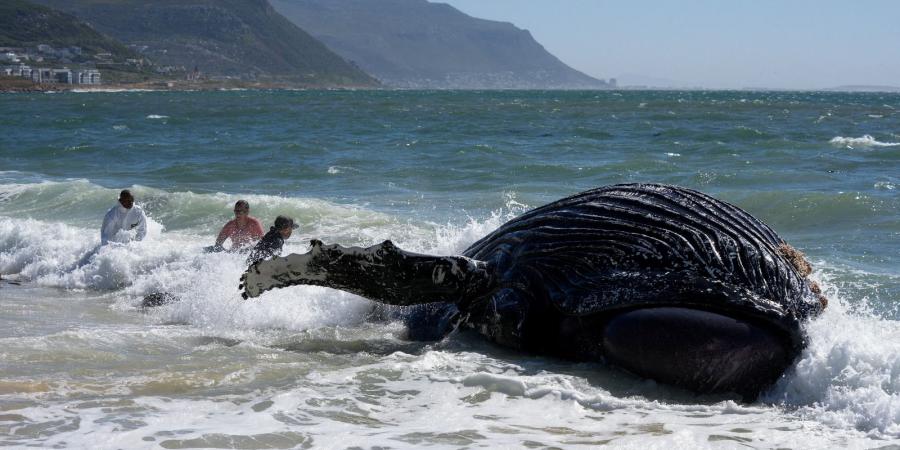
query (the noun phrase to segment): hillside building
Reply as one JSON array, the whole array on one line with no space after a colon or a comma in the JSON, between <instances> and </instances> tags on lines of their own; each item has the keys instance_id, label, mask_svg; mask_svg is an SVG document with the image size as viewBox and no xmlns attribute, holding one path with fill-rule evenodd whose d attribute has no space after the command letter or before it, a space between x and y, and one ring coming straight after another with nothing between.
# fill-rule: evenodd
<instances>
[{"instance_id":1,"label":"hillside building","mask_svg":"<svg viewBox=\"0 0 900 450\"><path fill-rule=\"evenodd\" d=\"M9 66L5 66L0 71L3 75L8 76L28 78L32 78L33 69L25 64L18 64L20 65Z\"/></svg>"},{"instance_id":2,"label":"hillside building","mask_svg":"<svg viewBox=\"0 0 900 450\"><path fill-rule=\"evenodd\" d=\"M89 85L101 85L101 76L99 71L95 69L86 69L84 70L80 70L75 72L75 80L76 84Z\"/></svg>"},{"instance_id":3,"label":"hillside building","mask_svg":"<svg viewBox=\"0 0 900 450\"><path fill-rule=\"evenodd\" d=\"M74 71L67 68L58 69L50 68L32 68L24 64L12 66L8 66L0 67L0 75L31 79L34 83L93 85L101 85L101 71L94 69L79 69Z\"/></svg>"}]
</instances>

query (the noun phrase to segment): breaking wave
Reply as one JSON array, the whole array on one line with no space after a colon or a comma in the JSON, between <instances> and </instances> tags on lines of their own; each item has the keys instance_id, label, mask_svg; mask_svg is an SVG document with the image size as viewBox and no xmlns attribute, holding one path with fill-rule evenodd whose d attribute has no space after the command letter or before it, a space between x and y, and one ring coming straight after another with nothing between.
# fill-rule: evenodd
<instances>
[{"instance_id":1,"label":"breaking wave","mask_svg":"<svg viewBox=\"0 0 900 450\"><path fill-rule=\"evenodd\" d=\"M854 138L839 136L833 138L828 142L834 145L839 145L852 147L855 146L863 146L886 147L900 146L900 143L890 142L880 142L870 135L863 135L862 137Z\"/></svg>"},{"instance_id":2,"label":"breaking wave","mask_svg":"<svg viewBox=\"0 0 900 450\"><path fill-rule=\"evenodd\" d=\"M0 271L38 285L64 289L97 290L115 298L113 309L134 310L144 295L154 292L176 292L182 301L155 310L147 317L157 324L185 323L219 336L258 339L258 330L282 330L307 336L284 345L377 345L342 343L331 335L351 328L359 340L377 340L378 333L396 333L394 324L374 329L375 337L366 337L365 324L374 304L355 295L314 286L300 286L274 291L257 301L241 301L236 285L245 265L243 254L203 254L202 247L210 244L216 230L228 217L229 207L239 196L224 193L206 194L166 191L138 186L134 190L151 218L148 236L145 241L99 247L99 220L116 192L82 179L58 182L40 181L0 185ZM708 414L755 418L757 432L766 434L773 443L797 444L790 432L771 431L765 423L784 423L784 416L878 439L900 439L900 323L859 307L831 278L842 270L824 266L816 275L833 302L823 315L806 325L809 344L793 368L754 405L739 405L729 401L709 403L687 399L657 400L666 389L645 380L628 380L624 389L619 375L602 372L603 382L591 382L577 371L597 374L599 368L573 369L571 364L554 368L554 361L541 361L541 370L528 370L525 356L495 372L489 368L501 362L491 356L445 351L439 346L418 356L387 357L384 362L407 370L396 389L415 387L425 393L448 392L454 396L472 388L484 389L499 413L513 406L523 412L575 406L599 412L617 411L618 421L638 420L644 411L653 411L654 416L703 424ZM405 220L358 206L338 205L320 199L246 195L256 215L267 218L285 210L299 219L303 228L286 243L286 252L305 252L310 237L351 245L371 245L389 237L406 250L438 254L456 254L526 208L509 197L505 209L457 224L438 224ZM327 376L354 375L353 368ZM302 390L284 394L302 400ZM701 433L689 438L703 442L707 437ZM488 402L481 407L493 410Z\"/></svg>"}]
</instances>

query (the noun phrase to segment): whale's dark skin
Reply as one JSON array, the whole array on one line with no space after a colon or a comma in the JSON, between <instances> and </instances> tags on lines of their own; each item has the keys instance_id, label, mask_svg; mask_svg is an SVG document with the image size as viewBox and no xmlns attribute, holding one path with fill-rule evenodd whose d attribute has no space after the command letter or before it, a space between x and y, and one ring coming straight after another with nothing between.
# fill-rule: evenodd
<instances>
[{"instance_id":1,"label":"whale's dark skin","mask_svg":"<svg viewBox=\"0 0 900 450\"><path fill-rule=\"evenodd\" d=\"M738 392L751 399L783 374L805 345L800 323L821 311L826 303L817 286L806 278L810 269L799 252L792 249L768 226L737 207L693 190L662 184L629 184L603 187L577 194L525 213L476 242L460 256L428 256L402 251L389 241L367 248L326 245L314 239L310 252L254 263L242 277L243 297L257 297L266 290L300 284L326 286L351 292L378 302L393 305L428 305L411 310L412 336L439 338L455 326L472 327L496 343L525 351L580 360L606 361L639 375L702 392Z\"/></svg>"}]
</instances>

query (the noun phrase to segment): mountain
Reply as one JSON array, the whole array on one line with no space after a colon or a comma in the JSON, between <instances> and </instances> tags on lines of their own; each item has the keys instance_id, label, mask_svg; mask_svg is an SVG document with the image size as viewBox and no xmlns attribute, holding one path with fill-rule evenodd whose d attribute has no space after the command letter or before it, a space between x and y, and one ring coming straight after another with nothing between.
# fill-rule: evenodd
<instances>
[{"instance_id":1,"label":"mountain","mask_svg":"<svg viewBox=\"0 0 900 450\"><path fill-rule=\"evenodd\" d=\"M272 7L345 58L354 62L387 85L409 88L607 88L605 83L570 68L544 49L528 32L508 23L473 18L446 4L430 3L426 0L271 0Z\"/></svg>"},{"instance_id":2,"label":"mountain","mask_svg":"<svg viewBox=\"0 0 900 450\"><path fill-rule=\"evenodd\" d=\"M138 57L135 53L121 43L102 35L86 24L71 15L23 0L1 0L0 5L0 47L33 48L43 44L56 48L79 47L82 53L69 55L75 60L90 60L95 54L110 53L115 61Z\"/></svg>"},{"instance_id":3,"label":"mountain","mask_svg":"<svg viewBox=\"0 0 900 450\"><path fill-rule=\"evenodd\" d=\"M334 85L375 86L379 82L349 63L275 11L266 0L35 0L40 3L72 14L87 22L96 29L137 49L156 64L175 70L191 70L195 68L210 77L289 81L309 85Z\"/></svg>"}]
</instances>

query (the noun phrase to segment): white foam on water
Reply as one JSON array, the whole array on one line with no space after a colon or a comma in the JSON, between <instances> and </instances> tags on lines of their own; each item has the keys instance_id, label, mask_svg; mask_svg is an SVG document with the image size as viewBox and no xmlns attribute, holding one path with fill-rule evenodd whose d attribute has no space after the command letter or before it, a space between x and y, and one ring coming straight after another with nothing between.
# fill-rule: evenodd
<instances>
[{"instance_id":1,"label":"white foam on water","mask_svg":"<svg viewBox=\"0 0 900 450\"><path fill-rule=\"evenodd\" d=\"M221 204L224 211L238 197L220 194L163 193L141 188L139 197L166 204L164 218L178 215L180 211L191 211L195 217L179 220L191 227L168 233L151 215L148 219L148 235L144 241L118 245L99 246L99 230L45 220L0 217L0 274L15 274L40 286L122 292L116 307L123 309L135 307L145 295L161 292L176 294L182 301L154 313L160 321L184 323L215 330L250 330L269 329L304 330L317 327L359 325L372 308L372 302L344 292L309 286L294 287L270 292L262 300L243 301L236 286L246 266L246 255L225 253L205 254L201 248L210 244L219 224L209 225L216 218L199 215L197 211ZM306 252L311 237L345 245L369 246L389 238L406 250L438 254L457 254L508 219L524 207L509 196L510 212L496 212L486 221L471 219L464 225L413 224L398 221L364 209L330 204L314 199L293 199L269 196L241 196L249 200L255 211L302 211L295 215L303 225L286 244L284 254ZM75 193L77 198L64 201L83 205L84 196L96 199L108 197L111 191L93 185L83 180L0 186L18 215L23 211L45 217L42 208L48 199ZM316 214L303 214L310 209Z\"/></svg>"},{"instance_id":2,"label":"white foam on water","mask_svg":"<svg viewBox=\"0 0 900 450\"><path fill-rule=\"evenodd\" d=\"M200 368L236 360L235 351L258 360L222 374L203 375L178 367L151 374L114 372L50 384L50 392L16 394L35 404L9 412L26 418L25 423L54 425L34 443L75 447L132 448L187 445L210 447L225 445L296 446L309 441L318 447L349 446L435 447L548 445L565 447L609 444L624 448L705 448L729 446L865 448L900 438L900 324L852 306L829 281L829 267L816 274L833 302L823 315L806 325L810 343L792 370L756 404L740 404L731 399L696 397L603 367L533 357L493 346L476 336L457 334L414 353L366 351L373 347L402 348L402 330L395 324L373 326L365 322L373 303L353 295L323 288L300 286L273 291L256 300L243 301L236 286L246 263L242 254L205 254L199 250L209 239L204 221L173 233L154 223L146 241L101 248L83 267L76 263L98 243L98 230L43 220L0 217L0 272L16 272L38 284L69 289L101 290L115 298L109 308L132 315L144 294L171 291L182 300L149 312L145 324L129 329L85 329L29 338L8 347L58 348L78 371L77 354L101 366L136 357L143 341L165 355L193 334L236 339L240 345L209 344L210 351L224 351L222 358L204 361L204 349L173 350L187 353L164 364L195 362ZM509 195L506 209L459 224L417 224L384 218L365 209L320 205L325 211L287 242L287 252L306 252L308 236L348 245L370 245L388 237L407 251L455 255L526 208ZM321 341L329 345L360 341L363 349L325 355L330 360L345 358L347 362L305 370L272 386L273 372L292 371L295 366L319 353L288 349ZM82 405L83 395L130 402L122 407ZM283 208L295 200L266 197L251 200L255 205L271 201ZM205 386L220 387L203 396L183 395Z\"/></svg>"},{"instance_id":3,"label":"white foam on water","mask_svg":"<svg viewBox=\"0 0 900 450\"><path fill-rule=\"evenodd\" d=\"M275 329L297 331L333 326L351 326L361 324L374 305L369 301L344 292L309 286L300 286L279 290L259 299L243 300L237 287L242 273L246 268L245 255L208 255L174 268L169 268L139 280L128 291L135 299L152 292L170 292L179 297L180 301L153 312L161 322L186 323L221 334L245 337L243 331Z\"/></svg>"},{"instance_id":4,"label":"white foam on water","mask_svg":"<svg viewBox=\"0 0 900 450\"><path fill-rule=\"evenodd\" d=\"M88 230L59 223L51 223L30 219L23 220L0 218L0 274L16 274L40 285L74 289L121 289L140 274L147 273L177 258L184 250L176 244L161 243L162 226L148 217L147 236L144 241L99 246L99 230Z\"/></svg>"},{"instance_id":5,"label":"white foam on water","mask_svg":"<svg viewBox=\"0 0 900 450\"><path fill-rule=\"evenodd\" d=\"M900 322L879 317L862 305L853 308L836 287L827 281L828 272L819 273L820 283L826 287L826 294L830 299L830 304L823 314L806 325L808 344L793 370L766 395L765 399L796 409L797 414L838 429L853 429L877 438L900 439Z\"/></svg>"},{"instance_id":6,"label":"white foam on water","mask_svg":"<svg viewBox=\"0 0 900 450\"><path fill-rule=\"evenodd\" d=\"M372 442L390 443L399 437L416 444L447 438L460 445L474 445L478 439L433 436L435 425L414 413L420 409L447 418L449 431L472 430L496 445L518 445L525 439L557 445L614 440L616 445L638 447L647 442L678 448L716 447L719 441L793 447L842 445L862 449L880 441L900 438L900 323L875 316L854 313L838 291L820 273L818 278L833 302L824 315L808 323L809 345L792 370L756 404L744 405L731 400L709 401L676 395L673 401L669 389L647 380L617 379L590 380L583 375L569 373L571 366L552 361L535 364L543 367L535 372L527 355L517 355L499 359L489 355L433 349L418 355L398 355L373 362L370 367L353 367L315 375L314 385L274 394L278 399L275 409L290 416L323 398L344 399L341 408L333 405L323 417L338 415L347 407L364 409L366 420L402 428L402 432L384 432ZM370 303L355 296L321 288L295 287L267 293L266 298L249 303L238 300L228 282L235 279L230 275L220 280L200 281L197 293L220 292L176 305L168 315L210 329L275 328L297 330L337 326L352 327L363 323ZM470 220L466 225L435 227L436 240L426 239L427 231L408 249L444 254L456 253L506 220L509 213L497 212L486 221ZM402 372L402 376L381 386L389 392L416 392L377 401L377 406L355 401L353 392L366 390L351 380L384 370ZM315 441L322 445L338 444L325 436L348 433L354 428L337 419L317 421ZM418 430L424 434L421 442L409 437ZM605 417L605 424L598 425L594 416ZM240 273L240 263L226 270ZM618 385L618 389L608 390L607 385ZM605 370L598 367L578 371Z\"/></svg>"},{"instance_id":7,"label":"white foam on water","mask_svg":"<svg viewBox=\"0 0 900 450\"><path fill-rule=\"evenodd\" d=\"M84 93L129 93L152 92L157 92L157 90L149 89L136 89L114 88L77 88L69 90L69 92L86 94Z\"/></svg>"},{"instance_id":8,"label":"white foam on water","mask_svg":"<svg viewBox=\"0 0 900 450\"><path fill-rule=\"evenodd\" d=\"M610 443L617 448L670 448L683 449L749 446L801 448L868 448L880 442L853 430L835 429L776 407L740 404L730 400L710 402L668 402L637 395L616 395L580 375L530 370L520 361L493 358L482 354L434 349L417 356L400 352L337 369L314 370L298 375L298 386L288 389L266 389L242 395L229 394L204 398L174 398L142 395L121 409L99 406L77 408L73 401L58 409L26 408L16 412L37 423L70 422L79 416L82 429L62 431L44 444L68 443L76 445L99 441L110 447L148 446L147 441L170 447L189 442L196 447L212 447L223 439L238 442L256 441L257 447L272 446L280 438L313 444L319 448L367 446L456 448L462 446L520 447L527 444L532 446L593 447ZM114 426L130 420L140 423L133 430ZM119 421L111 420L111 414L118 414Z\"/></svg>"},{"instance_id":9,"label":"white foam on water","mask_svg":"<svg viewBox=\"0 0 900 450\"><path fill-rule=\"evenodd\" d=\"M242 300L237 289L240 276L246 268L245 256L241 254L216 254L197 257L191 262L170 263L166 268L136 281L128 291L135 297L154 292L174 292L185 300L164 308L160 314L163 320L188 323L212 329L263 329L274 328L297 331L330 326L355 326L363 322L375 305L370 301L346 292L312 286L296 286L269 292L259 299ZM458 254L476 240L506 221L514 213L497 211L485 222L470 219L465 225L424 226L396 223L387 223L366 233L360 233L354 241L338 241L343 245L369 246L389 237L401 248L409 251L443 255ZM308 240L289 239L283 254L308 252ZM323 230L312 236L327 240L331 230L343 234L343 226L334 226L329 222L317 226Z\"/></svg>"},{"instance_id":10,"label":"white foam on water","mask_svg":"<svg viewBox=\"0 0 900 450\"><path fill-rule=\"evenodd\" d=\"M900 146L900 143L890 142L880 142L870 135L864 135L864 136L856 138L837 136L832 139L828 142L834 145L838 145L847 146L852 148L853 146L886 147Z\"/></svg>"},{"instance_id":11,"label":"white foam on water","mask_svg":"<svg viewBox=\"0 0 900 450\"><path fill-rule=\"evenodd\" d=\"M166 119L170 117L168 116L164 115L150 114L152 115L147 115L146 118L151 120Z\"/></svg>"},{"instance_id":12,"label":"white foam on water","mask_svg":"<svg viewBox=\"0 0 900 450\"><path fill-rule=\"evenodd\" d=\"M332 175L339 174L346 172L360 172L360 170L352 167L344 166L328 166L327 173Z\"/></svg>"}]
</instances>

